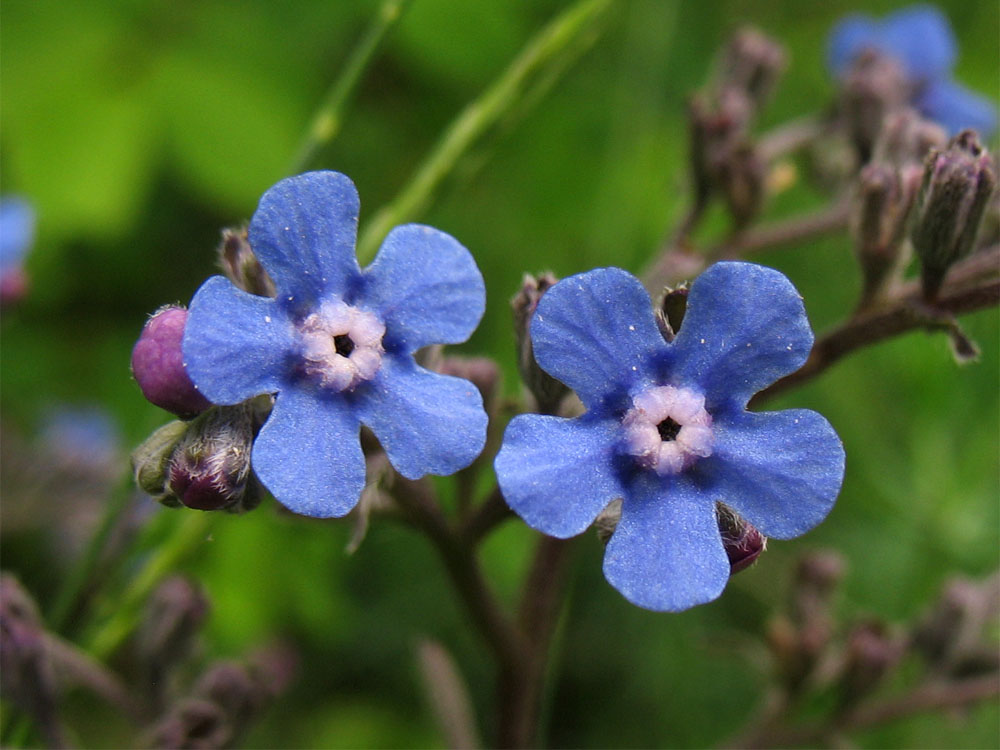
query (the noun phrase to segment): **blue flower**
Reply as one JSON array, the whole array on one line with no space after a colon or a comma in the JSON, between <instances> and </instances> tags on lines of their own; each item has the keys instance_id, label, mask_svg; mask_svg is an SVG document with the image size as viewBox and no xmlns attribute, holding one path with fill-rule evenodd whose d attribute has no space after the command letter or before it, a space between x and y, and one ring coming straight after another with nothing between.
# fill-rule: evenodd
<instances>
[{"instance_id":1,"label":"blue flower","mask_svg":"<svg viewBox=\"0 0 1000 750\"><path fill-rule=\"evenodd\" d=\"M997 117L995 104L952 81L952 72L957 55L957 45L947 18L935 7L924 5L916 5L896 12L879 21L869 16L857 14L845 17L832 30L828 45L828 65L835 75L843 76L858 55L867 50L875 50L891 57L900 63L913 86L912 104L925 116L941 124L953 134L967 128L976 129L985 139L996 129Z\"/></svg>"},{"instance_id":2,"label":"blue flower","mask_svg":"<svg viewBox=\"0 0 1000 750\"><path fill-rule=\"evenodd\" d=\"M26 290L27 282L23 268L24 258L31 248L34 240L36 217L32 205L22 198L12 196L0 200L0 299L6 302L15 301L23 296Z\"/></svg>"},{"instance_id":3,"label":"blue flower","mask_svg":"<svg viewBox=\"0 0 1000 750\"><path fill-rule=\"evenodd\" d=\"M464 342L474 331L485 309L484 281L470 253L452 237L432 228L413 224L397 227L389 233L373 263L362 271L354 254L359 206L357 190L346 176L333 172L312 172L283 180L264 194L249 226L249 243L278 290L275 299L250 295L220 276L210 278L193 297L182 346L185 364L196 387L215 404L236 404L259 394L276 394L273 410L254 443L251 461L257 476L279 501L295 512L316 517L343 516L357 504L365 482L365 462L358 432L362 423L375 433L393 466L406 478L415 479L428 473L449 474L469 464L483 449L487 419L478 389L466 380L433 373L416 365L412 353L428 344Z\"/></svg>"},{"instance_id":4,"label":"blue flower","mask_svg":"<svg viewBox=\"0 0 1000 750\"><path fill-rule=\"evenodd\" d=\"M608 544L604 561L605 576L630 602L657 611L677 611L718 598L728 579L730 566L716 521L716 503L724 503L768 536L784 539L804 534L827 516L843 482L844 448L824 417L807 409L756 413L744 409L753 394L804 364L814 340L800 297L787 278L777 271L748 263L729 262L712 265L691 286L682 330L670 345L657 328L649 296L635 277L617 268L599 269L562 280L542 297L530 328L535 355L542 368L577 392L587 411L576 419L524 414L511 420L495 464L499 485L509 505L533 528L563 539L583 532L613 499L623 498L621 520Z\"/></svg>"}]
</instances>

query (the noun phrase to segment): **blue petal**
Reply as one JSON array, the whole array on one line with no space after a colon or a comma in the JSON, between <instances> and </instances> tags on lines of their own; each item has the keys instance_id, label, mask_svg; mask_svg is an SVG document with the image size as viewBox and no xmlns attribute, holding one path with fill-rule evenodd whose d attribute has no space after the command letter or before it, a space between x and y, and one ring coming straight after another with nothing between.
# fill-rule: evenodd
<instances>
[{"instance_id":1,"label":"blue petal","mask_svg":"<svg viewBox=\"0 0 1000 750\"><path fill-rule=\"evenodd\" d=\"M0 200L0 272L14 269L20 266L25 255L33 243L36 219L34 210L29 202L17 197L8 197Z\"/></svg>"},{"instance_id":2,"label":"blue petal","mask_svg":"<svg viewBox=\"0 0 1000 750\"><path fill-rule=\"evenodd\" d=\"M365 483L365 463L360 444L358 417L344 399L296 388L288 388L278 395L272 413L255 440L251 460L256 475L278 501L294 512L318 518L340 517L346 514L357 504Z\"/></svg>"},{"instance_id":3,"label":"blue petal","mask_svg":"<svg viewBox=\"0 0 1000 750\"><path fill-rule=\"evenodd\" d=\"M837 76L843 75L857 56L866 49L885 49L881 42L880 25L869 16L854 14L845 17L834 26L828 39L827 63L831 71Z\"/></svg>"},{"instance_id":4,"label":"blue petal","mask_svg":"<svg viewBox=\"0 0 1000 750\"><path fill-rule=\"evenodd\" d=\"M280 181L263 195L249 227L249 241L254 252L275 284L279 299L298 310L316 306L321 299L332 294L342 297L360 275L354 251L359 211L359 198L351 179L339 173L324 171L306 173Z\"/></svg>"},{"instance_id":5,"label":"blue petal","mask_svg":"<svg viewBox=\"0 0 1000 750\"><path fill-rule=\"evenodd\" d=\"M754 264L738 262L725 262L713 265L696 279L690 290L683 326L673 344L676 356L672 379L679 385L697 384L705 394L709 409L728 401L740 407L744 406L752 395L781 377L798 369L805 362L814 341L801 298L789 280L778 271Z\"/></svg>"},{"instance_id":6,"label":"blue petal","mask_svg":"<svg viewBox=\"0 0 1000 750\"><path fill-rule=\"evenodd\" d=\"M984 140L991 137L997 126L997 104L971 91L952 81L942 79L930 83L917 96L914 104L924 115L945 127L952 136L965 129L975 129Z\"/></svg>"},{"instance_id":7,"label":"blue petal","mask_svg":"<svg viewBox=\"0 0 1000 750\"><path fill-rule=\"evenodd\" d=\"M426 474L448 475L470 464L484 448L488 418L484 410L479 390L469 380L433 373L417 366L411 358L386 355L374 380L366 391L360 392L357 402L361 421L373 431L396 470L408 479L417 479Z\"/></svg>"},{"instance_id":8,"label":"blue petal","mask_svg":"<svg viewBox=\"0 0 1000 750\"><path fill-rule=\"evenodd\" d=\"M844 477L845 453L840 440L827 420L809 409L763 413L736 412L717 415L714 425L715 443L713 456L698 462L696 471L711 482L713 498L730 506L767 536L784 539L801 535L821 522L829 513L839 492Z\"/></svg>"},{"instance_id":9,"label":"blue petal","mask_svg":"<svg viewBox=\"0 0 1000 750\"><path fill-rule=\"evenodd\" d=\"M608 581L632 603L656 611L679 611L714 600L720 595L728 580L730 567L717 524L714 503L687 478L682 475L667 484L654 476L644 477L635 482L623 504L621 520L608 545L604 561L604 573Z\"/></svg>"},{"instance_id":10,"label":"blue petal","mask_svg":"<svg viewBox=\"0 0 1000 750\"><path fill-rule=\"evenodd\" d=\"M485 285L481 274L471 254L451 236L430 227L413 224L397 227L390 232L374 261L364 272L368 284L364 296L365 305L372 308L386 324L386 347L399 346L399 351L410 353L423 346L435 343L459 343L465 341L477 327L485 308Z\"/></svg>"},{"instance_id":11,"label":"blue petal","mask_svg":"<svg viewBox=\"0 0 1000 750\"><path fill-rule=\"evenodd\" d=\"M565 538L582 533L611 501L624 495L612 465L614 447L620 425L615 419L600 421L588 417L571 419L529 414L515 417L509 424L494 465L500 487L509 506L529 525L548 535Z\"/></svg>"},{"instance_id":12,"label":"blue petal","mask_svg":"<svg viewBox=\"0 0 1000 750\"><path fill-rule=\"evenodd\" d=\"M915 81L927 81L949 74L957 57L957 46L947 17L938 9L929 5L914 5L889 15L882 24L882 43L879 47L903 62L908 75Z\"/></svg>"},{"instance_id":13,"label":"blue petal","mask_svg":"<svg viewBox=\"0 0 1000 750\"><path fill-rule=\"evenodd\" d=\"M206 281L192 300L182 343L185 367L195 386L212 402L218 404L235 404L254 396L280 390L287 370L286 358L293 346L293 328L284 311L271 299L249 294L237 288L224 277L214 276Z\"/></svg>"},{"instance_id":14,"label":"blue petal","mask_svg":"<svg viewBox=\"0 0 1000 750\"><path fill-rule=\"evenodd\" d=\"M593 408L610 396L623 395L641 381L653 381L654 359L666 353L667 348L655 321L650 298L638 279L625 271L615 268L603 268L563 279L542 296L531 324L531 335L536 359L543 369L575 391L587 408Z\"/></svg>"}]
</instances>

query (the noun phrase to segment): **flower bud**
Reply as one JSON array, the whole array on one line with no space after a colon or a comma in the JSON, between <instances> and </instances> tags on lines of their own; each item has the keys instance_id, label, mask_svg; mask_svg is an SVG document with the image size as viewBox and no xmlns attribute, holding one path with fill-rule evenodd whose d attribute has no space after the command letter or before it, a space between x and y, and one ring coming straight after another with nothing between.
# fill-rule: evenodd
<instances>
[{"instance_id":1,"label":"flower bud","mask_svg":"<svg viewBox=\"0 0 1000 750\"><path fill-rule=\"evenodd\" d=\"M727 506L721 503L716 503L716 516L724 547L730 562L731 569L730 573L733 575L751 566L766 548L766 538L752 525Z\"/></svg>"},{"instance_id":2,"label":"flower bud","mask_svg":"<svg viewBox=\"0 0 1000 750\"><path fill-rule=\"evenodd\" d=\"M886 163L872 162L861 170L854 196L850 218L850 228L855 241L855 249L864 277L864 287L862 293L862 307L878 299L906 259L904 239L908 216L919 187L921 172L913 164L900 169Z\"/></svg>"},{"instance_id":3,"label":"flower bud","mask_svg":"<svg viewBox=\"0 0 1000 750\"><path fill-rule=\"evenodd\" d=\"M727 45L723 57L720 74L721 83L725 86L733 86L745 92L758 109L768 99L786 65L786 53L781 45L758 30L751 28L744 28L734 34Z\"/></svg>"},{"instance_id":4,"label":"flower bud","mask_svg":"<svg viewBox=\"0 0 1000 750\"><path fill-rule=\"evenodd\" d=\"M997 182L990 156L980 144L976 132L967 130L954 137L944 152L933 150L927 157L921 188L917 198L911 235L914 248L921 261L921 275L924 297L929 302L934 302L950 266L971 251L986 206Z\"/></svg>"},{"instance_id":5,"label":"flower bud","mask_svg":"<svg viewBox=\"0 0 1000 750\"><path fill-rule=\"evenodd\" d=\"M211 666L198 680L193 689L194 695L219 706L225 714L232 730L238 735L244 731L263 707L269 695L264 687L250 673L244 666L230 661L221 661Z\"/></svg>"},{"instance_id":6,"label":"flower bud","mask_svg":"<svg viewBox=\"0 0 1000 750\"><path fill-rule=\"evenodd\" d=\"M518 367L523 381L536 400L538 408L542 413L553 414L558 410L559 403L569 390L566 386L541 369L534 356L530 333L530 324L542 295L559 280L552 272L545 272L536 277L526 274L520 290L511 300L514 322L518 359Z\"/></svg>"},{"instance_id":7,"label":"flower bud","mask_svg":"<svg viewBox=\"0 0 1000 750\"><path fill-rule=\"evenodd\" d=\"M167 491L186 507L201 510L224 510L240 512L254 508L260 502L260 488L251 473L250 458L255 429L252 404L248 402L239 405L215 407L205 412L192 422L177 443L167 465Z\"/></svg>"},{"instance_id":8,"label":"flower bud","mask_svg":"<svg viewBox=\"0 0 1000 750\"><path fill-rule=\"evenodd\" d=\"M156 430L132 453L131 462L136 484L145 492L164 504L176 507L180 504L168 491L166 486L169 463L177 443L191 425L178 419Z\"/></svg>"},{"instance_id":9,"label":"flower bud","mask_svg":"<svg viewBox=\"0 0 1000 750\"><path fill-rule=\"evenodd\" d=\"M240 289L259 296L275 297L274 284L257 259L250 246L246 227L236 229L228 228L223 230L221 242L218 249L219 264L227 277Z\"/></svg>"},{"instance_id":10,"label":"flower bud","mask_svg":"<svg viewBox=\"0 0 1000 750\"><path fill-rule=\"evenodd\" d=\"M150 402L183 418L193 417L208 408L211 404L196 388L185 370L181 345L188 313L184 307L168 305L158 309L147 322L132 352L131 365L133 375L144 395Z\"/></svg>"},{"instance_id":11,"label":"flower bud","mask_svg":"<svg viewBox=\"0 0 1000 750\"><path fill-rule=\"evenodd\" d=\"M202 750L212 750L230 747L235 737L234 731L221 707L209 701L194 699L183 699L174 706L150 731L143 744L153 748L198 748Z\"/></svg>"},{"instance_id":12,"label":"flower bud","mask_svg":"<svg viewBox=\"0 0 1000 750\"><path fill-rule=\"evenodd\" d=\"M911 637L912 646L932 666L942 670L954 665L963 653L973 652L981 645L982 635L988 621L996 617L997 599L996 577L982 585L965 579L957 578L948 582L938 600L919 622Z\"/></svg>"},{"instance_id":13,"label":"flower bud","mask_svg":"<svg viewBox=\"0 0 1000 750\"><path fill-rule=\"evenodd\" d=\"M894 59L870 50L858 56L847 73L842 83L841 98L841 108L847 130L858 152L862 163L867 162L871 156L874 144L879 136L886 116L904 107L910 96L910 87L904 70Z\"/></svg>"},{"instance_id":14,"label":"flower bud","mask_svg":"<svg viewBox=\"0 0 1000 750\"><path fill-rule=\"evenodd\" d=\"M152 594L138 632L138 648L140 657L149 672L150 684L157 689L162 689L165 674L173 667L182 663L190 653L196 636L208 614L209 603L204 593L196 584L181 576L173 576L163 581Z\"/></svg>"},{"instance_id":15,"label":"flower bud","mask_svg":"<svg viewBox=\"0 0 1000 750\"><path fill-rule=\"evenodd\" d=\"M884 624L873 621L855 625L849 634L847 640L844 668L839 685L842 710L855 705L874 690L898 661L902 653L899 643L889 635Z\"/></svg>"},{"instance_id":16,"label":"flower bud","mask_svg":"<svg viewBox=\"0 0 1000 750\"><path fill-rule=\"evenodd\" d=\"M689 283L685 282L676 287L666 287L659 303L654 310L655 315L659 329L667 343L672 342L680 330L686 310Z\"/></svg>"},{"instance_id":17,"label":"flower bud","mask_svg":"<svg viewBox=\"0 0 1000 750\"><path fill-rule=\"evenodd\" d=\"M948 140L946 131L939 125L923 118L913 109L906 107L902 109L888 114L883 121L880 134L875 144L872 161L899 167L915 164L921 167L928 153L932 148L944 149Z\"/></svg>"},{"instance_id":18,"label":"flower bud","mask_svg":"<svg viewBox=\"0 0 1000 750\"><path fill-rule=\"evenodd\" d=\"M719 159L715 167L715 177L728 207L736 229L742 229L751 223L758 215L762 207L765 194L766 166L754 147L748 142L742 142L731 148L725 158Z\"/></svg>"}]
</instances>

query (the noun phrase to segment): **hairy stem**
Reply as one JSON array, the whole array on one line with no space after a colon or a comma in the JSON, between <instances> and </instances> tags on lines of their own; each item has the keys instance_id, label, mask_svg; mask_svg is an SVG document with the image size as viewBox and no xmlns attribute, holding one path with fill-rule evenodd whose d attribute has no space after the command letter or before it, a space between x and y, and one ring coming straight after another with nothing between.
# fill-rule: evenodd
<instances>
[{"instance_id":1,"label":"hairy stem","mask_svg":"<svg viewBox=\"0 0 1000 750\"><path fill-rule=\"evenodd\" d=\"M315 115L305 135L290 169L290 174L297 174L311 165L320 149L329 144L338 134L342 124L344 111L365 70L370 63L379 45L393 25L400 19L411 0L384 0L362 38L352 51L345 66L329 90Z\"/></svg>"},{"instance_id":2,"label":"hairy stem","mask_svg":"<svg viewBox=\"0 0 1000 750\"><path fill-rule=\"evenodd\" d=\"M982 278L985 268L1000 269L1000 247L996 246L982 251L953 267L948 280L932 310L922 300L919 282L912 281L902 285L896 295L883 307L857 315L818 339L806 363L797 371L781 379L757 395L751 403L756 404L819 375L846 355L856 350L914 329L947 330L955 323L951 316L993 307L1000 303L1000 279Z\"/></svg>"}]
</instances>

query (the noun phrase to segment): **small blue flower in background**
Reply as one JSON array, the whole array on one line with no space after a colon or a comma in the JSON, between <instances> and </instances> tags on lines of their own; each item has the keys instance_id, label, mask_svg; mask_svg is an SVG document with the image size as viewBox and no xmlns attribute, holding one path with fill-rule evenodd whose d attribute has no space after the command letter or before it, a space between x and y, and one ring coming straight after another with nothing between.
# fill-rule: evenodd
<instances>
[{"instance_id":1,"label":"small blue flower in background","mask_svg":"<svg viewBox=\"0 0 1000 750\"><path fill-rule=\"evenodd\" d=\"M25 257L33 245L36 220L35 213L30 203L22 198L10 196L0 200L0 301L12 302L22 298L28 288L23 266Z\"/></svg>"},{"instance_id":2,"label":"small blue flower in background","mask_svg":"<svg viewBox=\"0 0 1000 750\"><path fill-rule=\"evenodd\" d=\"M509 425L494 466L507 503L533 528L563 539L583 532L613 499L623 498L621 520L607 546L604 575L630 602L657 611L679 611L717 598L725 586L731 570L716 520L716 502L724 503L765 534L780 539L795 537L817 525L829 512L842 484L845 456L839 437L822 415L806 410L755 413L744 410L752 395L803 364L814 342L801 299L787 278L777 271L748 263L726 262L708 268L691 286L683 326L673 343L666 343L655 321L651 301L638 279L618 268L603 268L562 280L543 295L530 328L535 355L541 367L575 391L588 411L573 420L535 414L516 416Z\"/></svg>"},{"instance_id":3,"label":"small blue flower in background","mask_svg":"<svg viewBox=\"0 0 1000 750\"><path fill-rule=\"evenodd\" d=\"M997 109L994 103L966 89L952 79L952 72L957 55L957 45L947 18L934 6L916 5L891 14L881 21L865 15L850 15L841 20L830 33L827 64L836 76L843 76L857 57L866 50L875 50L893 58L902 65L914 88L912 103L923 115L943 125L953 135L966 128L977 130L983 138L988 138L997 126Z\"/></svg>"},{"instance_id":4,"label":"small blue flower in background","mask_svg":"<svg viewBox=\"0 0 1000 750\"><path fill-rule=\"evenodd\" d=\"M279 501L295 512L316 517L343 516L357 504L366 479L358 428L364 423L375 433L393 466L406 478L415 479L428 473L450 474L469 464L484 447L487 418L478 389L470 381L429 372L415 364L412 354L425 345L459 343L470 337L486 307L484 282L471 254L451 236L429 227L414 224L397 227L388 235L373 263L362 271L354 253L359 207L358 193L349 178L336 172L312 172L283 180L264 194L248 228L250 245L277 288L276 299L250 295L219 275L206 281L192 301L182 346L186 366L194 384L215 404L235 404L260 394L277 394L273 410L254 443L251 462L258 477Z\"/></svg>"}]
</instances>

